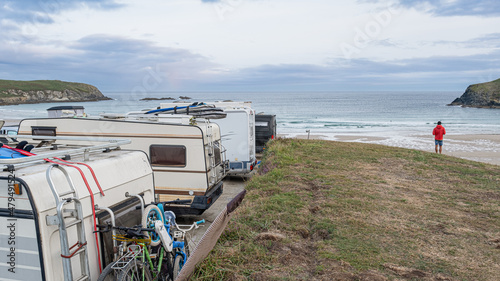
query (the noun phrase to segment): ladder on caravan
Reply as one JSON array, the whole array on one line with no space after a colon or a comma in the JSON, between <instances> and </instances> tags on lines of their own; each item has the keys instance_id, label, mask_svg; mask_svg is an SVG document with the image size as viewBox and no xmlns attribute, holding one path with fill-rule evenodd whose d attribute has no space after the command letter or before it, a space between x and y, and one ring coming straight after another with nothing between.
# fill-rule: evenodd
<instances>
[{"instance_id":1,"label":"ladder on caravan","mask_svg":"<svg viewBox=\"0 0 500 281\"><path fill-rule=\"evenodd\" d=\"M87 244L86 240L82 206L77 193L73 182L66 170L58 164L49 166L46 172L46 177L55 199L56 204L57 214L53 216L47 216L46 221L47 225L55 225L59 227L59 232L61 247L61 254L65 281L77 281L90 280L90 274ZM67 147L70 149L58 149L59 145L53 144L50 152L44 152L37 155L32 153L27 152L29 157L6 159L3 158L0 165L5 165L5 169L10 170L14 170L18 167L33 165L38 162L53 162L48 159L70 155L74 156L78 155L83 156L84 161L89 160L90 154L94 152L107 152L111 150L118 149L123 145L131 143L129 139L113 139L86 137L36 136L24 135L17 138L37 140L38 142L62 140L60 141L82 141L100 143L89 146L75 146L75 148ZM61 170L69 184L69 190L59 192L55 187L52 177L51 172L54 167ZM71 259L78 256L80 260L81 275L75 279L72 272ZM77 243L70 247L68 240L68 228L73 234L76 227ZM73 209L65 208L65 204L73 203ZM68 222L64 220L74 218ZM62 147L67 146L64 143Z\"/></svg>"},{"instance_id":2,"label":"ladder on caravan","mask_svg":"<svg viewBox=\"0 0 500 281\"><path fill-rule=\"evenodd\" d=\"M81 281L86 280L90 280L90 274L87 245L85 234L82 206L72 180L65 168L57 164L50 165L46 172L46 177L55 199L57 206L57 215L47 217L47 224L52 225L58 225L59 229L60 242L61 246L61 254L63 264L64 278L65 281L71 281L76 280ZM69 185L70 189L66 191L60 192L56 189L52 177L51 172L53 168L57 168L64 174ZM71 258L78 256L80 260L81 276L75 279L73 276ZM68 230L68 229L75 226L77 234L77 242L73 245L69 247ZM65 204L73 203L74 209L64 208ZM65 219L74 219L68 222Z\"/></svg>"},{"instance_id":3,"label":"ladder on caravan","mask_svg":"<svg viewBox=\"0 0 500 281\"><path fill-rule=\"evenodd\" d=\"M205 122L207 127L207 134L208 148L210 157L209 158L210 172L209 176L210 180L210 184L215 184L217 181L217 173L216 168L217 164L215 160L215 151L214 146L215 144L213 138L213 131L212 133L213 128L210 122L211 121L206 120Z\"/></svg>"}]
</instances>

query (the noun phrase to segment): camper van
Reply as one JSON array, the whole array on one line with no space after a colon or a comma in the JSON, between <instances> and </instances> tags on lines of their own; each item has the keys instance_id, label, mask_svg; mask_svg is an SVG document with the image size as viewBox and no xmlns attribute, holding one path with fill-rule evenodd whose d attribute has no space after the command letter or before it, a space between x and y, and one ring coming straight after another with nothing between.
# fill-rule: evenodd
<instances>
[{"instance_id":1,"label":"camper van","mask_svg":"<svg viewBox=\"0 0 500 281\"><path fill-rule=\"evenodd\" d=\"M5 122L6 121L0 120L0 143L7 144L15 141L16 140L15 138L17 134L18 128L18 126L4 126Z\"/></svg>"},{"instance_id":2,"label":"camper van","mask_svg":"<svg viewBox=\"0 0 500 281\"><path fill-rule=\"evenodd\" d=\"M276 115L258 114L255 117L255 121L256 143L256 153L263 153L266 143L270 140L276 138Z\"/></svg>"},{"instance_id":3,"label":"camper van","mask_svg":"<svg viewBox=\"0 0 500 281\"><path fill-rule=\"evenodd\" d=\"M85 110L83 106L56 106L48 109L47 108L48 116L49 118L66 117L85 117L86 115Z\"/></svg>"},{"instance_id":4,"label":"camper van","mask_svg":"<svg viewBox=\"0 0 500 281\"><path fill-rule=\"evenodd\" d=\"M109 114L94 118L58 118L26 119L21 121L18 135L70 136L112 138L125 138L131 140L131 144L127 145L127 149L141 150L147 154L154 171L156 201L161 202L172 202L168 207L179 215L199 215L211 206L223 192L223 179L225 175L225 164L221 146L221 140L219 126L215 123L204 121L198 122L185 116L179 116L175 119L159 115L130 114L132 115ZM92 143L87 141L80 141L76 144Z\"/></svg>"},{"instance_id":5,"label":"camper van","mask_svg":"<svg viewBox=\"0 0 500 281\"><path fill-rule=\"evenodd\" d=\"M141 151L128 151L120 148L129 143L129 140L116 140L92 139L93 145L80 146L70 144L82 139L58 137L23 136L28 143L17 148L4 145L0 148L0 238L0 280L97 280L101 269L105 265L103 256L112 254L113 248L103 246L101 233L94 233L97 224L102 224L111 217L109 210L114 213L114 219L124 221L123 225L132 226L140 222L129 221L142 215L130 216L131 212L140 212L140 205L154 201L153 173L147 155Z\"/></svg>"},{"instance_id":6,"label":"camper van","mask_svg":"<svg viewBox=\"0 0 500 281\"><path fill-rule=\"evenodd\" d=\"M228 168L227 175L232 176L241 176L246 177L250 175L254 168L257 162L255 152L255 113L251 106L251 102L215 101L217 102L197 103L210 105L220 110L225 114L225 118L218 118L212 121L220 125L221 135L221 141L223 146L226 150L226 155L228 162ZM161 103L159 110L179 108L181 109L188 108L196 109L199 106L181 102L182 103ZM169 113L175 115L174 110L161 111L165 114Z\"/></svg>"}]
</instances>

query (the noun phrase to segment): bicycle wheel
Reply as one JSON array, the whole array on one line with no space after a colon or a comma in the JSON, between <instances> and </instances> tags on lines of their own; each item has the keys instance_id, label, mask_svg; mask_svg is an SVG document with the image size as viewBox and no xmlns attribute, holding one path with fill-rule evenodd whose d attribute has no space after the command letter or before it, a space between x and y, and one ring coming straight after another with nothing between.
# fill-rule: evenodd
<instances>
[{"instance_id":1,"label":"bicycle wheel","mask_svg":"<svg viewBox=\"0 0 500 281\"><path fill-rule=\"evenodd\" d=\"M184 258L182 254L178 254L175 258L173 268L173 280L175 280L179 274L180 270L181 272L182 267L184 264Z\"/></svg>"},{"instance_id":2,"label":"bicycle wheel","mask_svg":"<svg viewBox=\"0 0 500 281\"><path fill-rule=\"evenodd\" d=\"M160 220L163 224L164 222L163 217L159 208L155 205L149 205L145 210L142 219L142 227L145 228L155 228L155 221ZM155 232L149 232L145 231L144 234L149 235L147 236L151 238L151 246L156 246L160 244L161 243L160 236Z\"/></svg>"},{"instance_id":3,"label":"bicycle wheel","mask_svg":"<svg viewBox=\"0 0 500 281\"><path fill-rule=\"evenodd\" d=\"M163 257L162 266L160 270L160 272L158 280L165 281L172 281L174 280L172 276L173 260L173 254L171 253L165 253L165 256Z\"/></svg>"},{"instance_id":4,"label":"bicycle wheel","mask_svg":"<svg viewBox=\"0 0 500 281\"><path fill-rule=\"evenodd\" d=\"M121 281L138 281L140 280L151 281L152 279L149 267L145 266L140 260L134 259L122 270L121 270L116 280ZM143 277L143 268L145 269L144 272L144 280Z\"/></svg>"},{"instance_id":5,"label":"bicycle wheel","mask_svg":"<svg viewBox=\"0 0 500 281\"><path fill-rule=\"evenodd\" d=\"M115 272L115 270L111 268L114 264L114 262L111 263L107 265L99 276L97 280L98 281L113 281L117 279Z\"/></svg>"}]
</instances>

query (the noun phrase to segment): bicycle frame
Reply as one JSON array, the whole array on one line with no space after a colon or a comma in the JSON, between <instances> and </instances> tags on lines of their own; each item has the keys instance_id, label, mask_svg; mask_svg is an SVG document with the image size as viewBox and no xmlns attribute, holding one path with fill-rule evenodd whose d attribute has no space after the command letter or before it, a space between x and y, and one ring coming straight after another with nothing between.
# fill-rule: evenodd
<instances>
[{"instance_id":1,"label":"bicycle frame","mask_svg":"<svg viewBox=\"0 0 500 281\"><path fill-rule=\"evenodd\" d=\"M155 269L153 262L153 261L147 248L145 244L139 243L138 244L145 250L141 251L143 252L141 262L145 263L145 260L147 260L149 267L150 270L153 275L153 279L156 279L160 273L163 260L164 250L162 246L160 249L160 255L158 261L157 268ZM142 278L144 281L144 272L146 269L144 266L142 269Z\"/></svg>"},{"instance_id":2,"label":"bicycle frame","mask_svg":"<svg viewBox=\"0 0 500 281\"><path fill-rule=\"evenodd\" d=\"M146 244L142 243L137 243L129 246L128 245L129 251L118 260L117 260L112 268L115 270L123 270L132 260L136 259L145 265L149 265L149 269L152 274L152 278L156 279L160 273L164 255L164 249L161 247L157 266L156 269ZM142 276L142 280L144 280L145 271L148 268L143 265L141 274Z\"/></svg>"},{"instance_id":3,"label":"bicycle frame","mask_svg":"<svg viewBox=\"0 0 500 281\"><path fill-rule=\"evenodd\" d=\"M190 225L182 225L176 224L173 226L177 229L173 232L174 245L174 249L178 249L175 252L175 257L182 255L182 261L181 259L179 266L181 270L183 266L187 260L188 256L184 250L187 242L186 239L186 234L187 232L193 230L191 229L196 229L200 226L199 225L205 222L204 218L203 220L197 221ZM189 227L187 228L180 228L182 227ZM178 242L177 246L174 244ZM180 241L174 241L176 240L182 240Z\"/></svg>"}]
</instances>

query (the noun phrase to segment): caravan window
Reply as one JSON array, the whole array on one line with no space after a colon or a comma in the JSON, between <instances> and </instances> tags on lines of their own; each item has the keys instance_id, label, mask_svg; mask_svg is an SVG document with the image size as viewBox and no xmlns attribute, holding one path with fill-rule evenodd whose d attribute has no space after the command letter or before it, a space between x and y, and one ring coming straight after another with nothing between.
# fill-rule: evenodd
<instances>
[{"instance_id":1,"label":"caravan window","mask_svg":"<svg viewBox=\"0 0 500 281\"><path fill-rule=\"evenodd\" d=\"M32 135L35 136L56 136L56 128L58 127L53 127L37 126L33 126L32 129Z\"/></svg>"},{"instance_id":2,"label":"caravan window","mask_svg":"<svg viewBox=\"0 0 500 281\"><path fill-rule=\"evenodd\" d=\"M214 149L215 165L219 165L221 162L221 150L219 142L214 142Z\"/></svg>"},{"instance_id":3,"label":"caravan window","mask_svg":"<svg viewBox=\"0 0 500 281\"><path fill-rule=\"evenodd\" d=\"M169 166L186 167L186 147L178 145L150 145L150 152L151 164L156 165Z\"/></svg>"}]
</instances>

